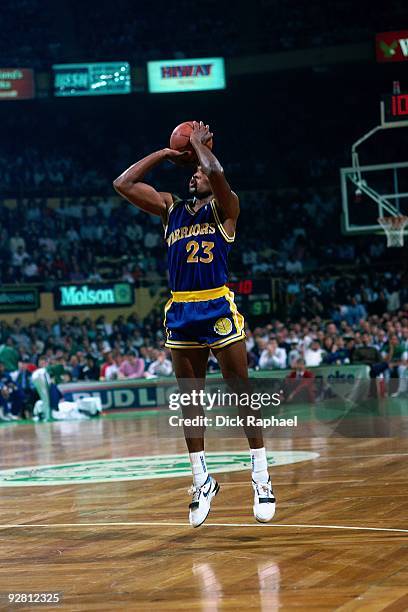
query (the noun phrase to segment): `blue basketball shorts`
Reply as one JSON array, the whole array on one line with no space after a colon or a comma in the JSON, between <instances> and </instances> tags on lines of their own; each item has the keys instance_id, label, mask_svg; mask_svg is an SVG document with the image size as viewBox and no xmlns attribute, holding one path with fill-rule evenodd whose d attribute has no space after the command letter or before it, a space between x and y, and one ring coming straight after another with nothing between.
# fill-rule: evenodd
<instances>
[{"instance_id":1,"label":"blue basketball shorts","mask_svg":"<svg viewBox=\"0 0 408 612\"><path fill-rule=\"evenodd\" d=\"M221 348L245 338L244 325L244 318L238 311L234 301L234 294L225 286L213 289L189 292L172 292L172 296L165 306L165 314L164 325L166 333L166 339L165 346L174 349L203 348Z\"/></svg>"}]
</instances>

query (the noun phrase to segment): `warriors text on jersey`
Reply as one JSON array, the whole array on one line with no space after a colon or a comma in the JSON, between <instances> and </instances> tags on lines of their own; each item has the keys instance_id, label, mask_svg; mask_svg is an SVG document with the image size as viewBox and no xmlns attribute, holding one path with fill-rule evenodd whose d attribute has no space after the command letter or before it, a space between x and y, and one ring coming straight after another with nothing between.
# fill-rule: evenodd
<instances>
[{"instance_id":1,"label":"warriors text on jersey","mask_svg":"<svg viewBox=\"0 0 408 612\"><path fill-rule=\"evenodd\" d=\"M243 318L238 312L231 292L225 284L228 278L228 254L235 236L229 236L222 225L216 203L214 199L196 211L191 206L192 202L178 200L169 208L167 225L165 229L165 239L167 243L169 275L172 297L166 306L165 326L167 337L166 346L173 348L220 347L244 338L243 325Z\"/></svg>"},{"instance_id":2,"label":"warriors text on jersey","mask_svg":"<svg viewBox=\"0 0 408 612\"><path fill-rule=\"evenodd\" d=\"M195 212L190 206L189 202L178 201L169 211L168 223L165 234L168 248L168 262L170 281L170 287L172 291L190 291L216 288L224 285L228 278L228 254L234 238L229 236L221 224L215 201L213 200Z\"/></svg>"}]
</instances>

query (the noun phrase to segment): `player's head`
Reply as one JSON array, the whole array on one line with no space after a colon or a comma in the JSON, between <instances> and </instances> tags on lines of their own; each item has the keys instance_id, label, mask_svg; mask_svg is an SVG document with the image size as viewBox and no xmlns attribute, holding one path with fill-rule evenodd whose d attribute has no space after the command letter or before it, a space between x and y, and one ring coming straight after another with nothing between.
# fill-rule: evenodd
<instances>
[{"instance_id":1,"label":"player's head","mask_svg":"<svg viewBox=\"0 0 408 612\"><path fill-rule=\"evenodd\" d=\"M204 198L212 194L211 186L208 178L206 174L202 171L200 166L198 166L195 172L191 178L189 184L189 192L193 195L198 198Z\"/></svg>"}]
</instances>

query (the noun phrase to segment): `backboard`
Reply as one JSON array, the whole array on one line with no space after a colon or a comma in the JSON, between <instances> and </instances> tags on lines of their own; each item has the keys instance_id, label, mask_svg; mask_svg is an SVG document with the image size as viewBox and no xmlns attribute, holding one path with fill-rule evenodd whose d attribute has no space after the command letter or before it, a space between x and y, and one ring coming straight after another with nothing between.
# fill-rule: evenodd
<instances>
[{"instance_id":1,"label":"backboard","mask_svg":"<svg viewBox=\"0 0 408 612\"><path fill-rule=\"evenodd\" d=\"M345 234L377 233L382 235L383 231L377 220L379 217L408 215L408 161L389 164L381 164L364 166L341 168L340 173L342 200L342 229ZM408 234L407 228L404 234Z\"/></svg>"},{"instance_id":2,"label":"backboard","mask_svg":"<svg viewBox=\"0 0 408 612\"><path fill-rule=\"evenodd\" d=\"M359 234L368 233L383 234L384 230L378 222L378 218L389 217L398 217L402 215L408 215L408 161L361 166L357 149L377 133L386 130L408 127L408 94L402 94L398 92L391 96L384 96L380 103L380 124L365 134L352 145L351 151L352 167L340 168L340 176L342 200L342 232L348 234ZM408 227L403 234L408 235Z\"/></svg>"}]
</instances>

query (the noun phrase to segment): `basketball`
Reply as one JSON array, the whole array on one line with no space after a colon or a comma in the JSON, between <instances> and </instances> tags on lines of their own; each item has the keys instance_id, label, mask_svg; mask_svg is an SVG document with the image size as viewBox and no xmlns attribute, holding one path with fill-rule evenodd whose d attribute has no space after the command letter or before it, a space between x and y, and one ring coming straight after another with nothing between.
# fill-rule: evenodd
<instances>
[{"instance_id":1,"label":"basketball","mask_svg":"<svg viewBox=\"0 0 408 612\"><path fill-rule=\"evenodd\" d=\"M173 131L170 137L170 148L180 151L190 151L195 158L195 153L193 148L190 142L190 136L193 129L193 121L187 121L178 125ZM212 137L206 144L212 150L213 142Z\"/></svg>"}]
</instances>

